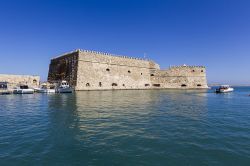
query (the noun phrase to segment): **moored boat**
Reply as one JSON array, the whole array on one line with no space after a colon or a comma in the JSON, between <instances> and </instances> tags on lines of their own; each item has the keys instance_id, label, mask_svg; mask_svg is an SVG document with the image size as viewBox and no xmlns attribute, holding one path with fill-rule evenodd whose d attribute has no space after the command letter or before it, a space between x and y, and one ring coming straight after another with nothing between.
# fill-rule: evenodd
<instances>
[{"instance_id":1,"label":"moored boat","mask_svg":"<svg viewBox=\"0 0 250 166\"><path fill-rule=\"evenodd\" d=\"M49 86L45 83L43 84L42 84L41 88L37 88L36 91L38 93L55 93L56 92L56 88L55 90L54 86Z\"/></svg>"},{"instance_id":2,"label":"moored boat","mask_svg":"<svg viewBox=\"0 0 250 166\"><path fill-rule=\"evenodd\" d=\"M19 85L21 86L13 90L13 93L16 94L33 94L34 93L34 89L29 88L27 85Z\"/></svg>"},{"instance_id":3,"label":"moored boat","mask_svg":"<svg viewBox=\"0 0 250 166\"><path fill-rule=\"evenodd\" d=\"M12 93L12 91L8 90L0 90L0 95L8 95Z\"/></svg>"},{"instance_id":4,"label":"moored boat","mask_svg":"<svg viewBox=\"0 0 250 166\"><path fill-rule=\"evenodd\" d=\"M70 86L67 81L63 80L60 85L56 90L57 93L72 93L73 91L73 90Z\"/></svg>"},{"instance_id":5,"label":"moored boat","mask_svg":"<svg viewBox=\"0 0 250 166\"><path fill-rule=\"evenodd\" d=\"M214 91L217 93L227 93L235 91L234 90L234 88L233 88L228 85L222 85Z\"/></svg>"}]
</instances>

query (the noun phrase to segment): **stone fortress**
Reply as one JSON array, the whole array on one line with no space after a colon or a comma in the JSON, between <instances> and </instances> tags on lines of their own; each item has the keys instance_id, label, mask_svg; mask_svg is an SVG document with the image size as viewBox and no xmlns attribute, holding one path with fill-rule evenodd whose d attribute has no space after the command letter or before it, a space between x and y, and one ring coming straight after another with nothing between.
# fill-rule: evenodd
<instances>
[{"instance_id":1,"label":"stone fortress","mask_svg":"<svg viewBox=\"0 0 250 166\"><path fill-rule=\"evenodd\" d=\"M185 66L187 65L171 67L166 70L161 70L158 64L150 60L146 60L142 59L123 56L111 55L111 54L85 50L77 50L72 52L64 54L58 57L51 59L48 76L48 82L53 83L60 82L61 80L65 80L69 82L69 84L77 90L102 90L125 89L162 89L166 88L181 89L203 89L207 88L206 70L204 66Z\"/></svg>"}]
</instances>

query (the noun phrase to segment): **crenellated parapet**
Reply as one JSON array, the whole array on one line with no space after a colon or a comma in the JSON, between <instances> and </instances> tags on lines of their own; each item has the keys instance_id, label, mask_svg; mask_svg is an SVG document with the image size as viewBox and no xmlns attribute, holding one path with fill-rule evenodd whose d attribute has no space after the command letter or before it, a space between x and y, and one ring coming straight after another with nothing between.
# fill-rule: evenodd
<instances>
[{"instance_id":1,"label":"crenellated parapet","mask_svg":"<svg viewBox=\"0 0 250 166\"><path fill-rule=\"evenodd\" d=\"M147 61L151 61L153 60L140 58L135 57L131 57L122 55L112 54L104 52L95 51L91 50L85 50L79 49L75 51L90 53L102 55L107 56L116 57L130 59L138 60Z\"/></svg>"},{"instance_id":2,"label":"crenellated parapet","mask_svg":"<svg viewBox=\"0 0 250 166\"><path fill-rule=\"evenodd\" d=\"M55 57L51 59L56 59L62 57L67 56L71 54L77 53L78 52L89 53L93 54L97 54L105 56L116 57L128 59L132 59L136 60L147 61L153 62L153 60L145 58L132 57L128 56L113 54L105 52L103 52L95 51L91 50L77 49L77 50L64 53L56 57Z\"/></svg>"},{"instance_id":3,"label":"crenellated parapet","mask_svg":"<svg viewBox=\"0 0 250 166\"><path fill-rule=\"evenodd\" d=\"M94 63L105 64L113 66L124 66L138 68L148 68L146 69L152 68L159 69L159 65L154 62L151 60L146 60L139 58L133 58L131 57L118 55L105 53L93 51L83 50L77 52L79 52L79 61L82 61Z\"/></svg>"},{"instance_id":4,"label":"crenellated parapet","mask_svg":"<svg viewBox=\"0 0 250 166\"><path fill-rule=\"evenodd\" d=\"M181 65L177 66L170 66L170 70L172 68L207 68L204 66L199 66L195 65L197 66L184 65Z\"/></svg>"}]
</instances>

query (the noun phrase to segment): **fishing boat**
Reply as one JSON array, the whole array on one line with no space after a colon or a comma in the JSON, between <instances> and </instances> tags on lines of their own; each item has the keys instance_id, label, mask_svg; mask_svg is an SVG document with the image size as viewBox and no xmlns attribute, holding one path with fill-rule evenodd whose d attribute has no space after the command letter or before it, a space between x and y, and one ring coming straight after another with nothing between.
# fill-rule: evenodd
<instances>
[{"instance_id":1,"label":"fishing boat","mask_svg":"<svg viewBox=\"0 0 250 166\"><path fill-rule=\"evenodd\" d=\"M61 80L60 86L56 89L57 93L72 93L73 91L73 90L70 86L67 81L63 80L62 82Z\"/></svg>"},{"instance_id":2,"label":"fishing boat","mask_svg":"<svg viewBox=\"0 0 250 166\"><path fill-rule=\"evenodd\" d=\"M224 93L233 92L234 90L234 88L233 88L228 85L222 85L214 91L217 93Z\"/></svg>"},{"instance_id":3,"label":"fishing boat","mask_svg":"<svg viewBox=\"0 0 250 166\"><path fill-rule=\"evenodd\" d=\"M13 90L13 93L16 94L33 94L34 93L34 89L29 88L28 85L20 85L19 87Z\"/></svg>"},{"instance_id":4,"label":"fishing boat","mask_svg":"<svg viewBox=\"0 0 250 166\"><path fill-rule=\"evenodd\" d=\"M34 90L38 93L55 93L56 92L56 88L55 90L54 86L49 86L45 83L41 85L41 88L38 88Z\"/></svg>"}]
</instances>

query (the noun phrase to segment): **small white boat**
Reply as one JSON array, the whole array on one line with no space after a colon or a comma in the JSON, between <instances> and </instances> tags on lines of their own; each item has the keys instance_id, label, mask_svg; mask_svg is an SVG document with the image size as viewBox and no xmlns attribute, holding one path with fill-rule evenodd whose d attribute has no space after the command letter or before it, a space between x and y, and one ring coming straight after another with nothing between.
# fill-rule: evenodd
<instances>
[{"instance_id":1,"label":"small white boat","mask_svg":"<svg viewBox=\"0 0 250 166\"><path fill-rule=\"evenodd\" d=\"M37 89L37 93L55 93L57 91L55 89L51 89L39 88L41 89Z\"/></svg>"},{"instance_id":2,"label":"small white boat","mask_svg":"<svg viewBox=\"0 0 250 166\"><path fill-rule=\"evenodd\" d=\"M39 93L55 93L56 91L54 87L52 86L48 87L48 85L46 84L42 84L42 87L40 88L35 89L36 92Z\"/></svg>"},{"instance_id":3,"label":"small white boat","mask_svg":"<svg viewBox=\"0 0 250 166\"><path fill-rule=\"evenodd\" d=\"M0 95L8 95L12 93L12 91L8 90L0 90Z\"/></svg>"},{"instance_id":4,"label":"small white boat","mask_svg":"<svg viewBox=\"0 0 250 166\"><path fill-rule=\"evenodd\" d=\"M56 90L54 89L43 89L42 88L41 93L56 93Z\"/></svg>"},{"instance_id":5,"label":"small white boat","mask_svg":"<svg viewBox=\"0 0 250 166\"><path fill-rule=\"evenodd\" d=\"M30 89L27 85L21 85L20 87L13 90L13 93L16 94L33 94L34 93L34 89Z\"/></svg>"},{"instance_id":6,"label":"small white boat","mask_svg":"<svg viewBox=\"0 0 250 166\"><path fill-rule=\"evenodd\" d=\"M60 85L57 89L57 93L72 93L73 91L73 90L68 83L68 82L63 80Z\"/></svg>"},{"instance_id":7,"label":"small white boat","mask_svg":"<svg viewBox=\"0 0 250 166\"><path fill-rule=\"evenodd\" d=\"M218 89L217 88L215 92L218 93L224 93L233 92L234 90L234 88L233 88L228 85L221 85Z\"/></svg>"}]
</instances>

